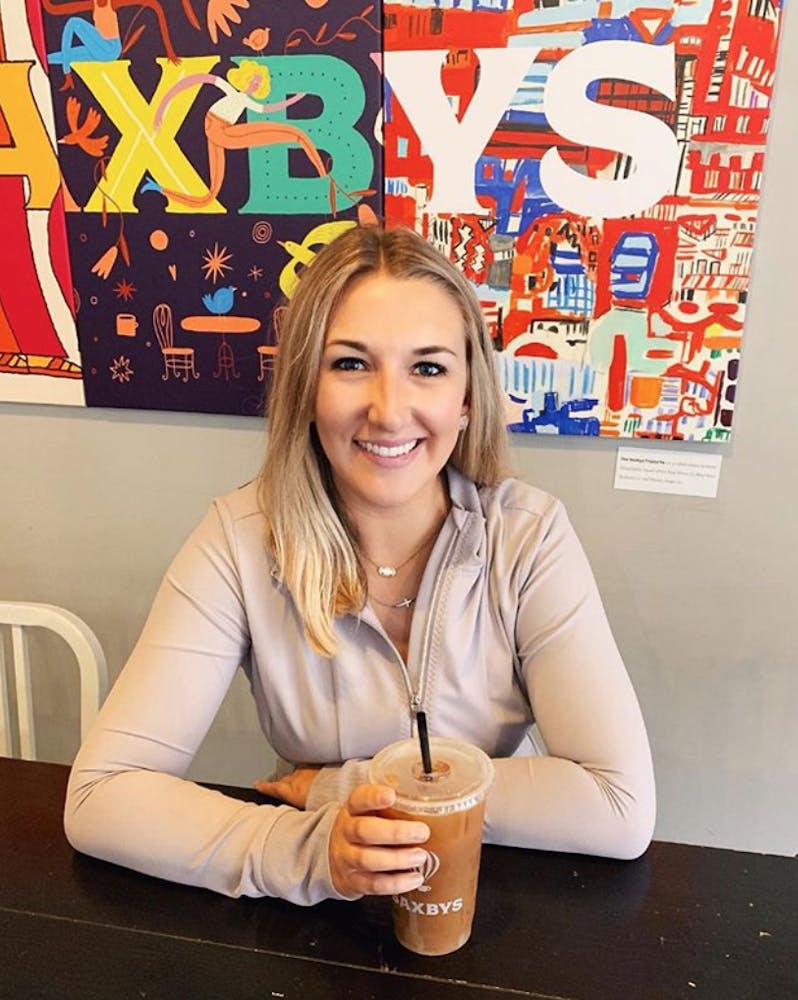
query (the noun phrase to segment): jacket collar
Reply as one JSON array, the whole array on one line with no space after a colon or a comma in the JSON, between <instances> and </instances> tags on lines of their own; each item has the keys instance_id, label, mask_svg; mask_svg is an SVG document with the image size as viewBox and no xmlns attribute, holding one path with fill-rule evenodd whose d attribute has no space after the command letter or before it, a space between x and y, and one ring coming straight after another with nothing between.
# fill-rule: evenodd
<instances>
[{"instance_id":1,"label":"jacket collar","mask_svg":"<svg viewBox=\"0 0 798 1000\"><path fill-rule=\"evenodd\" d=\"M446 472L451 503L451 515L461 535L460 542L454 554L454 562L461 564L476 563L481 564L486 537L485 518L479 489L473 481L451 465L447 465Z\"/></svg>"}]
</instances>

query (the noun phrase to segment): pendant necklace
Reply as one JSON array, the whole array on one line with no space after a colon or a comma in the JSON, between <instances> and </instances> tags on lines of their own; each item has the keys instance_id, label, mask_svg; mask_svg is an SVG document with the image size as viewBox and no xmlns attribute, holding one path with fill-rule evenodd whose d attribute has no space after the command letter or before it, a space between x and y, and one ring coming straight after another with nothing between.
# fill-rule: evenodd
<instances>
[{"instance_id":1,"label":"pendant necklace","mask_svg":"<svg viewBox=\"0 0 798 1000\"><path fill-rule=\"evenodd\" d=\"M383 578L393 578L430 543L440 530L440 524L438 524L429 535L427 535L419 546L402 562L395 566L377 563L363 550L361 550L367 561L375 568L378 575ZM388 606L409 606L404 604L398 605L385 605ZM411 599L405 598L404 602Z\"/></svg>"},{"instance_id":2,"label":"pendant necklace","mask_svg":"<svg viewBox=\"0 0 798 1000\"><path fill-rule=\"evenodd\" d=\"M386 608L399 609L411 608L415 604L416 598L414 597L405 597L396 602L385 602L375 597L373 593L369 593L369 599Z\"/></svg>"}]
</instances>

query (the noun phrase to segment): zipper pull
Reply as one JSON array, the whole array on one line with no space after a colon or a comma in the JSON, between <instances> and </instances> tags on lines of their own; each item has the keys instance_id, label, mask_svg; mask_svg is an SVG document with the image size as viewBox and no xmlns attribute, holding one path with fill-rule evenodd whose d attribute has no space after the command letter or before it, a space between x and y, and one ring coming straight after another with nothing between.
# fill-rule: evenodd
<instances>
[{"instance_id":1,"label":"zipper pull","mask_svg":"<svg viewBox=\"0 0 798 1000\"><path fill-rule=\"evenodd\" d=\"M417 715L420 705L420 699L417 693L413 693L410 700L411 716L411 738L418 738Z\"/></svg>"}]
</instances>

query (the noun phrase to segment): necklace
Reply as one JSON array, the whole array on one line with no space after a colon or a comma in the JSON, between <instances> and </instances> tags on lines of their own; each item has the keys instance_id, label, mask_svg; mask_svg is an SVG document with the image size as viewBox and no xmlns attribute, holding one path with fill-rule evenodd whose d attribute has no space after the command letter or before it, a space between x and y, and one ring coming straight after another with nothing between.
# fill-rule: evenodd
<instances>
[{"instance_id":1,"label":"necklace","mask_svg":"<svg viewBox=\"0 0 798 1000\"><path fill-rule=\"evenodd\" d=\"M415 604L416 598L405 597L396 602L385 602L375 597L373 593L369 593L369 599L386 608L399 609L410 609Z\"/></svg>"},{"instance_id":2,"label":"necklace","mask_svg":"<svg viewBox=\"0 0 798 1000\"><path fill-rule=\"evenodd\" d=\"M440 529L440 523L434 527L432 532L426 536L420 545L402 562L395 566L376 563L365 551L361 549L362 552L367 561L375 568L378 575L384 578L392 578L396 577L397 573L415 558L433 539L438 533ZM404 604L398 605L384 605L389 607L402 606L409 606ZM411 600L405 597L404 601Z\"/></svg>"}]
</instances>

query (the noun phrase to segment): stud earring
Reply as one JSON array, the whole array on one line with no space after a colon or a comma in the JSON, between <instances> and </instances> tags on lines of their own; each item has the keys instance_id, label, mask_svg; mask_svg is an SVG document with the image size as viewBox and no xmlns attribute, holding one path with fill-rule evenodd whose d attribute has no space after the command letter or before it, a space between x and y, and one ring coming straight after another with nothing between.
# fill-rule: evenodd
<instances>
[{"instance_id":1,"label":"stud earring","mask_svg":"<svg viewBox=\"0 0 798 1000\"><path fill-rule=\"evenodd\" d=\"M467 427L469 423L469 418L467 414L464 414L460 417L458 426L460 431L464 431Z\"/></svg>"}]
</instances>

